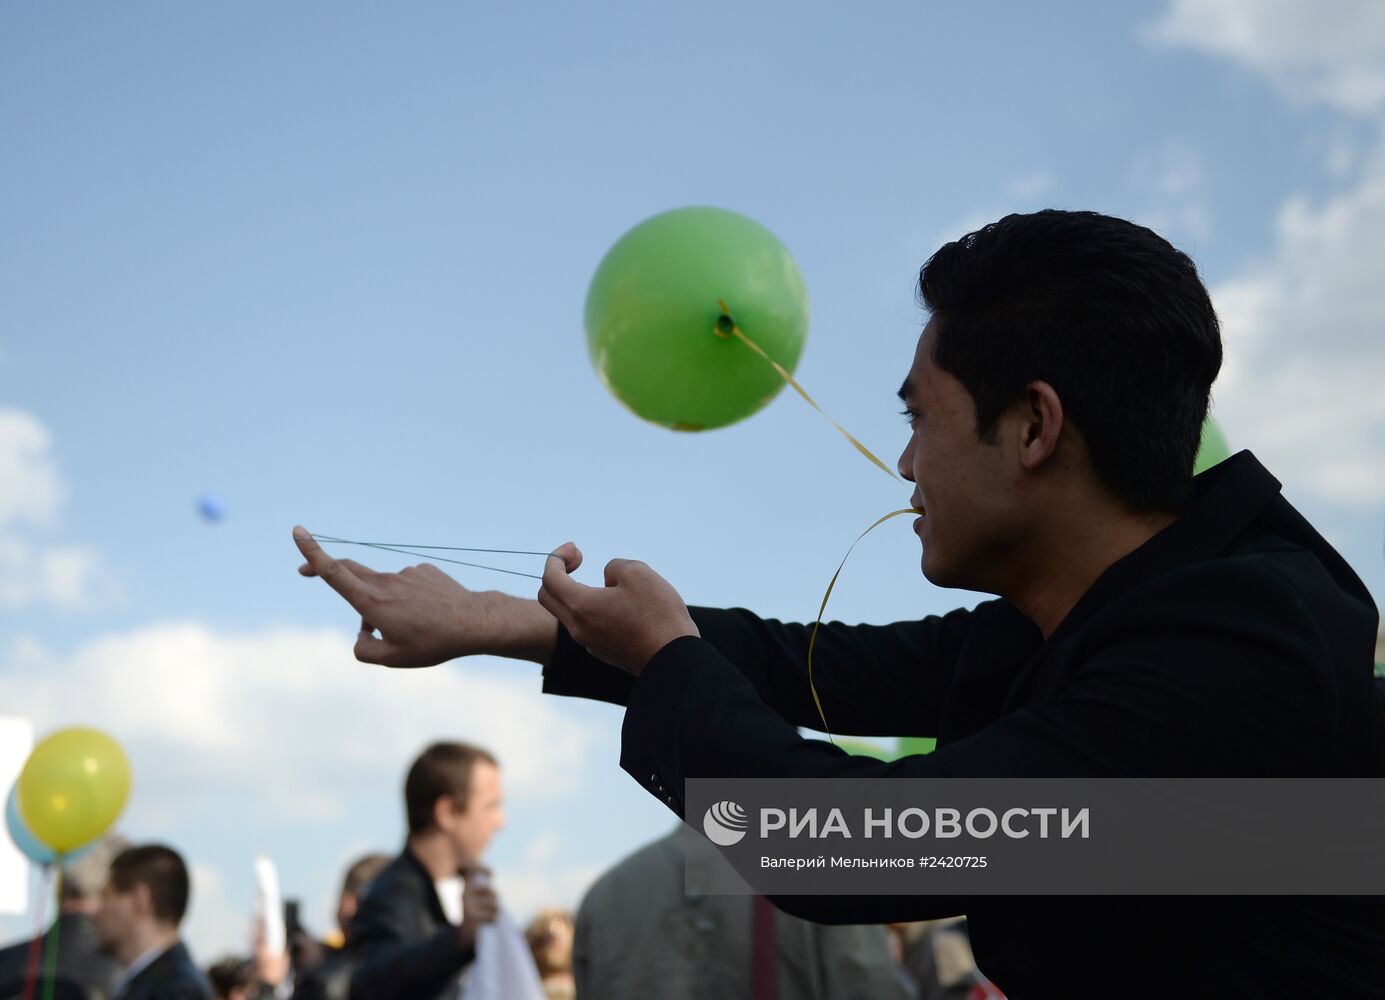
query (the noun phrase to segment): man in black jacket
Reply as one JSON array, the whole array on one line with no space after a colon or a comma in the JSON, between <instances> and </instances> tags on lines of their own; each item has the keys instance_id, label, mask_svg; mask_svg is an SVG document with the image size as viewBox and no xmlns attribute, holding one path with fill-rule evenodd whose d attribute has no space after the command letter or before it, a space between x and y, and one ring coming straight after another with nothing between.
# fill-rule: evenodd
<instances>
[{"instance_id":1,"label":"man in black jacket","mask_svg":"<svg viewBox=\"0 0 1385 1000\"><path fill-rule=\"evenodd\" d=\"M475 959L477 929L498 916L498 899L479 860L504 821L498 765L494 756L480 748L455 741L430 745L412 764L405 782L404 794L409 833L404 850L375 877L351 920L346 958L354 967L350 979L351 1000L425 1000L454 996L463 970Z\"/></svg>"},{"instance_id":2,"label":"man in black jacket","mask_svg":"<svg viewBox=\"0 0 1385 1000\"><path fill-rule=\"evenodd\" d=\"M122 969L115 960L99 951L93 916L98 909L100 896L112 858L128 845L123 837L113 834L102 838L78 858L64 865L57 931L56 979L70 981L81 988L90 1000L108 1000ZM25 941L0 949L0 1000L23 994L32 950L32 940ZM36 969L46 974L48 942L53 941L51 924L45 935ZM35 988L35 995L42 995L40 982Z\"/></svg>"},{"instance_id":3,"label":"man in black jacket","mask_svg":"<svg viewBox=\"0 0 1385 1000\"><path fill-rule=\"evenodd\" d=\"M213 1000L209 982L192 960L179 935L179 926L187 909L190 893L190 881L187 868L179 853L163 845L143 845L126 849L113 860L95 920L100 947L123 965L124 971L114 990L114 1000Z\"/></svg>"},{"instance_id":4,"label":"man in black jacket","mask_svg":"<svg viewBox=\"0 0 1385 1000\"><path fill-rule=\"evenodd\" d=\"M480 651L544 662L544 691L627 704L621 765L680 816L687 777L1016 777L1385 776L1385 719L1371 689L1371 648L1378 615L1368 591L1339 556L1279 494L1280 484L1247 452L1194 479L1190 476L1222 350L1217 319L1192 261L1148 229L1093 213L1052 211L1004 218L941 248L920 271L919 293L931 313L901 391L911 431L898 471L913 483L924 574L932 583L998 595L973 609L886 626L825 626L815 647L814 678L835 732L866 735L937 734L936 752L886 765L799 738L795 726L820 726L804 667L809 628L762 620L746 611L688 610L675 590L643 563L615 559L601 589L570 579L582 556L568 544L548 564L538 608L502 595L469 593L431 569L384 575L328 557L297 529L308 575L321 575L377 629L359 636L357 657L392 666L421 665ZM786 910L830 923L917 919L966 912L979 967L1013 998L1100 995L1150 996L1380 996L1385 989L1385 906L1379 898L793 897L776 900Z\"/></svg>"}]
</instances>

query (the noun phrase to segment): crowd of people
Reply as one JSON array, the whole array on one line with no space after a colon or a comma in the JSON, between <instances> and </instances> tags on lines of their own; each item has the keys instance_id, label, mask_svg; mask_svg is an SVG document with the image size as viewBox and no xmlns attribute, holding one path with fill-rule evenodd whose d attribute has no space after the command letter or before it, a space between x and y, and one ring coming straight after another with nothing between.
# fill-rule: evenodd
<instances>
[{"instance_id":1,"label":"crowd of people","mask_svg":"<svg viewBox=\"0 0 1385 1000\"><path fill-rule=\"evenodd\" d=\"M56 933L0 949L0 999L53 997L68 1000L538 1000L681 998L959 1000L1001 995L975 969L961 919L904 925L822 926L778 912L762 897L685 893L684 865L703 862L711 845L684 824L620 861L595 881L576 912L545 906L522 929L508 924L482 858L504 821L501 769L494 754L465 742L428 745L411 764L402 790L408 835L399 854L367 853L346 865L336 905L336 930L318 937L289 922L284 949L272 949L261 932L253 953L194 959L180 933L192 892L188 864L176 849L162 844L132 844L112 834L63 869ZM488 976L480 971L483 933L509 934L521 944L526 968Z\"/></svg>"}]
</instances>

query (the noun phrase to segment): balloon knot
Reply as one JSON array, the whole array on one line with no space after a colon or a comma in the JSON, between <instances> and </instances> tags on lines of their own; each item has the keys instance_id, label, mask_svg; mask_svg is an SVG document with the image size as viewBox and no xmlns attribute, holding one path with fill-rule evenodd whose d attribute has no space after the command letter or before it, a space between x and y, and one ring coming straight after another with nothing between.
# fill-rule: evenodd
<instances>
[{"instance_id":1,"label":"balloon knot","mask_svg":"<svg viewBox=\"0 0 1385 1000\"><path fill-rule=\"evenodd\" d=\"M718 318L714 332L721 337L731 337L736 326L734 319L730 316L724 313Z\"/></svg>"}]
</instances>

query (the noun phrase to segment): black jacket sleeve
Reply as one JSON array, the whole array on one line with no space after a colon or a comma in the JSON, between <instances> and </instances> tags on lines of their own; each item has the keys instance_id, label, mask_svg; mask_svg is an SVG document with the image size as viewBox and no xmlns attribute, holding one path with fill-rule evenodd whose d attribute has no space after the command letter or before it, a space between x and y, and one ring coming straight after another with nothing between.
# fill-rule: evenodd
<instances>
[{"instance_id":1,"label":"black jacket sleeve","mask_svg":"<svg viewBox=\"0 0 1385 1000\"><path fill-rule=\"evenodd\" d=\"M929 755L884 762L848 754L825 742L804 739L762 699L752 682L705 639L682 637L668 644L653 658L631 690L622 735L621 766L681 816L686 778L1103 777L1297 776L1311 774L1333 740L1337 708L1336 688L1312 624L1291 589L1262 573L1229 571L1194 578L1171 574L1146 590L1127 612L1086 630L1080 653L1066 651L1073 674L1048 697L1023 705ZM935 904L892 897L776 898L787 911L824 923L885 921L926 917ZM880 690L874 703L893 721L890 690ZM1301 733L1294 748L1274 734Z\"/></svg>"},{"instance_id":2,"label":"black jacket sleeve","mask_svg":"<svg viewBox=\"0 0 1385 1000\"><path fill-rule=\"evenodd\" d=\"M845 735L888 736L936 736L942 707L951 684L957 654L965 642L975 612L960 609L943 616L877 626L830 622L822 624L814 646L812 676L831 731ZM703 639L750 684L759 700L791 725L821 730L824 724L811 695L806 655L813 626L760 618L745 609L690 608ZM554 661L544 672L544 692L578 696L628 705L635 678L591 656L560 626Z\"/></svg>"}]
</instances>

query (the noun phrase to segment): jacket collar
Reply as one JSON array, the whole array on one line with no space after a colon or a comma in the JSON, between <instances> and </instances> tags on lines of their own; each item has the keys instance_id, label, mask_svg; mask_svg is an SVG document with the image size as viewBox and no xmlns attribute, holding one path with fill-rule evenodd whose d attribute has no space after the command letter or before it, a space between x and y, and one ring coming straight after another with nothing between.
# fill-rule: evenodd
<instances>
[{"instance_id":1,"label":"jacket collar","mask_svg":"<svg viewBox=\"0 0 1385 1000\"><path fill-rule=\"evenodd\" d=\"M1040 646L1010 682L1002 711L1010 711L1021 705L1049 652L1082 628L1099 611L1144 582L1188 564L1208 559L1232 544L1280 496L1281 484L1249 451L1242 451L1192 479L1192 500L1186 512L1138 548L1109 566L1072 608L1052 634Z\"/></svg>"},{"instance_id":2,"label":"jacket collar","mask_svg":"<svg viewBox=\"0 0 1385 1000\"><path fill-rule=\"evenodd\" d=\"M427 907L434 920L440 924L445 924L449 922L438 895L434 879L421 860L415 855L406 842L401 857L402 866L417 877L423 888L423 895L427 902Z\"/></svg>"},{"instance_id":3,"label":"jacket collar","mask_svg":"<svg viewBox=\"0 0 1385 1000\"><path fill-rule=\"evenodd\" d=\"M191 963L191 959L184 943L179 939L162 951L144 955L136 959L117 983L112 995L117 997L131 994L143 983L160 981L168 977L176 967L185 963Z\"/></svg>"},{"instance_id":4,"label":"jacket collar","mask_svg":"<svg viewBox=\"0 0 1385 1000\"><path fill-rule=\"evenodd\" d=\"M1251 525L1280 494L1281 484L1249 451L1242 451L1192 479L1193 497L1188 509L1177 519L1134 551L1109 566L1073 607L1044 645L1051 648L1082 627L1095 613L1141 583L1187 564L1207 559L1228 547Z\"/></svg>"}]
</instances>

